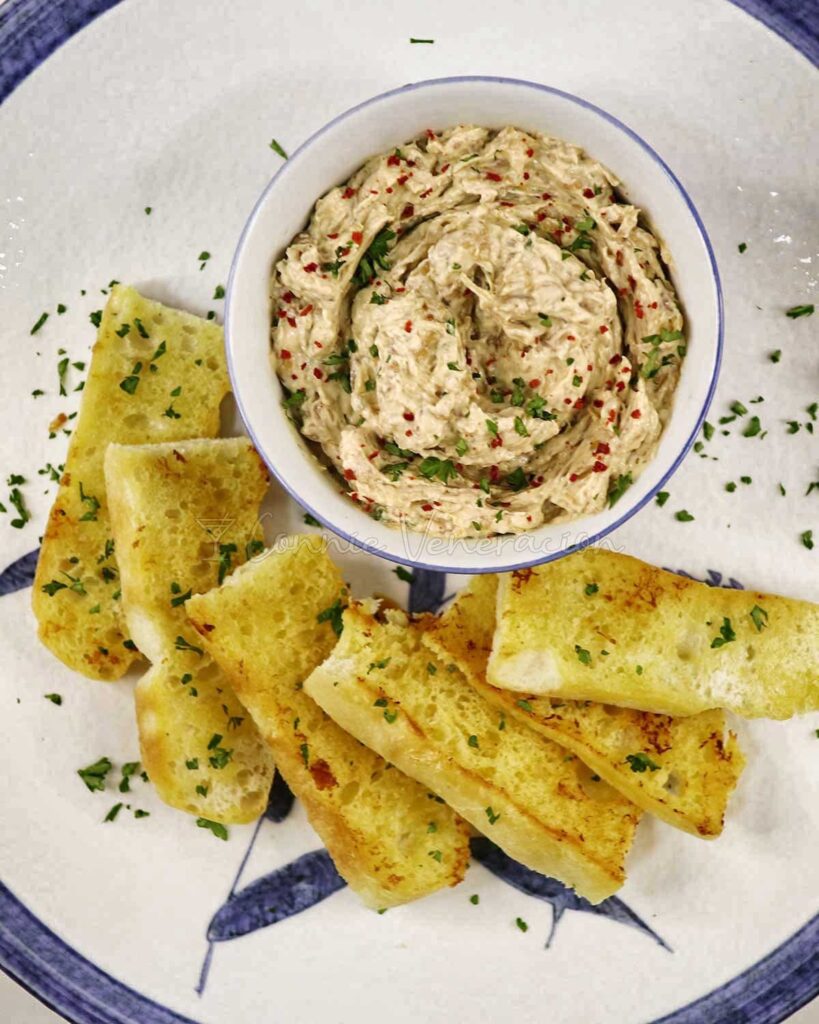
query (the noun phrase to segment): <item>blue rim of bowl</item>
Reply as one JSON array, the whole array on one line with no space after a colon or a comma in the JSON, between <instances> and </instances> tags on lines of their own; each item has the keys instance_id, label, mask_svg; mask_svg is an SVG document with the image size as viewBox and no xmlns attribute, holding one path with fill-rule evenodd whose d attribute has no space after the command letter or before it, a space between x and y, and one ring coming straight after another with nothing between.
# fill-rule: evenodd
<instances>
[{"instance_id":1,"label":"blue rim of bowl","mask_svg":"<svg viewBox=\"0 0 819 1024\"><path fill-rule=\"evenodd\" d=\"M314 142L332 128L358 112L393 96L437 86L470 83L493 84L528 88L558 96L598 115L626 135L647 153L671 182L682 198L694 222L706 252L717 299L717 341L715 362L708 389L691 433L669 468L654 487L610 525L566 548L517 563L499 563L492 561L484 567L435 564L408 557L402 558L363 541L345 531L303 500L299 493L284 480L261 445L246 413L233 364L231 316L234 276L247 239L271 190L287 169L286 163L272 176L254 205L242 231L232 260L226 290L224 323L227 365L238 409L248 435L274 477L296 503L332 532L357 548L392 562L432 571L474 575L490 572L511 572L547 563L597 543L620 527L645 506L677 471L696 440L711 404L717 385L722 361L724 338L724 310L721 282L713 248L701 217L688 193L676 175L651 145L621 120L589 101L558 88L526 80L500 76L478 76L437 77L405 85L379 94L349 108L318 129L290 155L292 159L312 146Z\"/></svg>"}]
</instances>

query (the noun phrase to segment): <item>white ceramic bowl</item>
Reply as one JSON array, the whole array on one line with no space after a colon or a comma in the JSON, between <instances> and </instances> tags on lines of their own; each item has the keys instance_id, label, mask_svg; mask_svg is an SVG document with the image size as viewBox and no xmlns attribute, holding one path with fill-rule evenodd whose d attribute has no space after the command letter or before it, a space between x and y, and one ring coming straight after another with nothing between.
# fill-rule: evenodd
<instances>
[{"instance_id":1,"label":"white ceramic bowl","mask_svg":"<svg viewBox=\"0 0 819 1024\"><path fill-rule=\"evenodd\" d=\"M712 248L699 216L685 190L657 153L628 127L603 110L573 95L536 83L491 77L461 77L426 81L379 95L345 112L314 134L286 161L259 198L239 241L228 282L225 321L228 362L235 395L248 433L274 475L301 506L346 541L394 561L442 571L474 573L509 570L548 561L601 538L627 520L667 482L697 436L714 392L721 358L723 321L720 283ZM613 508L566 523L544 526L525 534L485 539L443 539L389 527L372 519L340 491L332 477L315 460L282 408L280 386L269 360L271 311L268 296L271 267L297 232L303 228L318 197L345 180L368 158L419 136L427 128L440 129L469 122L492 127L514 126L553 135L581 146L621 178L628 198L646 210L674 258L673 279L686 315L688 346L673 410L654 459Z\"/></svg>"}]
</instances>

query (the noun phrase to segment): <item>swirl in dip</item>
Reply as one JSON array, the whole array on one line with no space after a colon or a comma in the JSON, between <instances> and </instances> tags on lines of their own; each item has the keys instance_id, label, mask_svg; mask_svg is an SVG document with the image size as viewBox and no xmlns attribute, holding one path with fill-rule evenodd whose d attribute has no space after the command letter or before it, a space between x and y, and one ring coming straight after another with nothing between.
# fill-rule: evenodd
<instances>
[{"instance_id":1,"label":"swirl in dip","mask_svg":"<svg viewBox=\"0 0 819 1024\"><path fill-rule=\"evenodd\" d=\"M318 200L307 229L295 238L273 273L273 356L293 421L340 477L353 500L383 522L453 537L517 533L597 511L618 499L654 453L670 409L685 347L680 305L666 271L667 255L636 209L616 194L617 178L573 144L523 130L458 126L370 159L350 180Z\"/></svg>"}]
</instances>

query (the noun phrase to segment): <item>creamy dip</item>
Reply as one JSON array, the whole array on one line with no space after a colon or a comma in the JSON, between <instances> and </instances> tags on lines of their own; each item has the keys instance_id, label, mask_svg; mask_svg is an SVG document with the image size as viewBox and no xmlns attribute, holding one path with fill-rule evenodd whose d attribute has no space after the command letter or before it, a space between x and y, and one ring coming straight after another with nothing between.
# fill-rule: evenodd
<instances>
[{"instance_id":1,"label":"creamy dip","mask_svg":"<svg viewBox=\"0 0 819 1024\"><path fill-rule=\"evenodd\" d=\"M318 200L306 230L295 238L273 272L273 358L291 416L304 436L316 444L355 502L383 522L454 537L517 533L600 510L617 501L654 453L671 405L685 347L681 310L666 270L667 254L636 208L616 194L617 178L573 144L517 129L458 126L372 158L348 181Z\"/></svg>"}]
</instances>

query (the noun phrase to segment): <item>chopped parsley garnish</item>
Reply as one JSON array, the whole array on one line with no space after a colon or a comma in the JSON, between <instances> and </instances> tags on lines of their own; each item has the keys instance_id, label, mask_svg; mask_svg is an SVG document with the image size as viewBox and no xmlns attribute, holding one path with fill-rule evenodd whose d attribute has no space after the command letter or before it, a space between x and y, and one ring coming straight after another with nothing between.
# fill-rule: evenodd
<instances>
[{"instance_id":1,"label":"chopped parsley garnish","mask_svg":"<svg viewBox=\"0 0 819 1024\"><path fill-rule=\"evenodd\" d=\"M120 792L125 793L130 791L130 780L132 776L139 772L140 768L140 761L135 761L122 764L122 777L118 787Z\"/></svg>"},{"instance_id":2,"label":"chopped parsley garnish","mask_svg":"<svg viewBox=\"0 0 819 1024\"><path fill-rule=\"evenodd\" d=\"M511 488L516 492L525 488L528 484L528 479L523 469L519 466L511 473L506 476L506 481Z\"/></svg>"},{"instance_id":3,"label":"chopped parsley garnish","mask_svg":"<svg viewBox=\"0 0 819 1024\"><path fill-rule=\"evenodd\" d=\"M768 612L755 603L749 614L758 632L761 632L768 624Z\"/></svg>"},{"instance_id":4,"label":"chopped parsley garnish","mask_svg":"<svg viewBox=\"0 0 819 1024\"><path fill-rule=\"evenodd\" d=\"M120 802L112 806L111 808L105 816L103 820L104 823L109 822L113 822L116 818L124 803Z\"/></svg>"},{"instance_id":5,"label":"chopped parsley garnish","mask_svg":"<svg viewBox=\"0 0 819 1024\"><path fill-rule=\"evenodd\" d=\"M66 396L67 393L65 384L66 380L66 376L70 361L68 357L63 357L58 363L59 396Z\"/></svg>"},{"instance_id":6,"label":"chopped parsley garnish","mask_svg":"<svg viewBox=\"0 0 819 1024\"><path fill-rule=\"evenodd\" d=\"M538 317L543 327L552 327L552 321L549 315L539 312Z\"/></svg>"},{"instance_id":7,"label":"chopped parsley garnish","mask_svg":"<svg viewBox=\"0 0 819 1024\"><path fill-rule=\"evenodd\" d=\"M428 852L428 856L432 857L435 860L440 863L442 860L442 852L439 850L432 850Z\"/></svg>"},{"instance_id":8,"label":"chopped parsley garnish","mask_svg":"<svg viewBox=\"0 0 819 1024\"><path fill-rule=\"evenodd\" d=\"M316 527L320 527L321 525L319 521L310 513L304 513L303 520L304 524L309 526Z\"/></svg>"},{"instance_id":9,"label":"chopped parsley garnish","mask_svg":"<svg viewBox=\"0 0 819 1024\"><path fill-rule=\"evenodd\" d=\"M485 810L486 815L488 819L490 825L494 825L501 816L501 812L494 812L492 807L488 806Z\"/></svg>"},{"instance_id":10,"label":"chopped parsley garnish","mask_svg":"<svg viewBox=\"0 0 819 1024\"><path fill-rule=\"evenodd\" d=\"M516 416L514 420L514 428L517 433L522 437L526 437L530 436L529 432L521 418Z\"/></svg>"},{"instance_id":11,"label":"chopped parsley garnish","mask_svg":"<svg viewBox=\"0 0 819 1024\"><path fill-rule=\"evenodd\" d=\"M200 647L190 644L183 636L178 635L175 640L175 649L182 651L188 651L201 656L205 653Z\"/></svg>"},{"instance_id":12,"label":"chopped parsley garnish","mask_svg":"<svg viewBox=\"0 0 819 1024\"><path fill-rule=\"evenodd\" d=\"M661 491L656 494L655 499L657 505L661 507L665 505L670 495L670 493L666 491Z\"/></svg>"},{"instance_id":13,"label":"chopped parsley garnish","mask_svg":"<svg viewBox=\"0 0 819 1024\"><path fill-rule=\"evenodd\" d=\"M515 921L516 926L521 932L526 933L528 930L528 925L521 917L517 917Z\"/></svg>"},{"instance_id":14,"label":"chopped parsley garnish","mask_svg":"<svg viewBox=\"0 0 819 1024\"><path fill-rule=\"evenodd\" d=\"M533 709L529 701L523 699L519 699L514 703L520 708L528 712L532 712Z\"/></svg>"},{"instance_id":15,"label":"chopped parsley garnish","mask_svg":"<svg viewBox=\"0 0 819 1024\"><path fill-rule=\"evenodd\" d=\"M738 252L741 254L745 252L747 248L747 244L744 242L738 244Z\"/></svg>"},{"instance_id":16,"label":"chopped parsley garnish","mask_svg":"<svg viewBox=\"0 0 819 1024\"><path fill-rule=\"evenodd\" d=\"M660 769L660 765L656 764L649 756L643 753L631 754L626 756L625 760L629 765L632 771L636 773L644 773L646 770L655 771Z\"/></svg>"},{"instance_id":17,"label":"chopped parsley garnish","mask_svg":"<svg viewBox=\"0 0 819 1024\"><path fill-rule=\"evenodd\" d=\"M530 228L524 223L517 225L513 225L513 229L519 233L524 236L528 236L530 233Z\"/></svg>"},{"instance_id":18,"label":"chopped parsley garnish","mask_svg":"<svg viewBox=\"0 0 819 1024\"><path fill-rule=\"evenodd\" d=\"M713 425L706 420L703 424L703 435L706 441L710 441L714 435L715 429Z\"/></svg>"},{"instance_id":19,"label":"chopped parsley garnish","mask_svg":"<svg viewBox=\"0 0 819 1024\"><path fill-rule=\"evenodd\" d=\"M433 675L437 674L437 667L434 663L430 662L427 665L427 672L429 675Z\"/></svg>"},{"instance_id":20,"label":"chopped parsley garnish","mask_svg":"<svg viewBox=\"0 0 819 1024\"><path fill-rule=\"evenodd\" d=\"M477 735L472 734L468 738L468 745L473 748L479 749L479 743Z\"/></svg>"},{"instance_id":21,"label":"chopped parsley garnish","mask_svg":"<svg viewBox=\"0 0 819 1024\"><path fill-rule=\"evenodd\" d=\"M415 575L410 571L401 566L397 566L393 571L398 578L404 582L411 584L415 582Z\"/></svg>"},{"instance_id":22,"label":"chopped parsley garnish","mask_svg":"<svg viewBox=\"0 0 819 1024\"><path fill-rule=\"evenodd\" d=\"M584 589L584 594L587 596L591 596L599 592L599 587L597 583L592 582L587 584Z\"/></svg>"},{"instance_id":23,"label":"chopped parsley garnish","mask_svg":"<svg viewBox=\"0 0 819 1024\"><path fill-rule=\"evenodd\" d=\"M769 354L769 360L774 363L779 363L781 359L781 350L777 349Z\"/></svg>"},{"instance_id":24,"label":"chopped parsley garnish","mask_svg":"<svg viewBox=\"0 0 819 1024\"><path fill-rule=\"evenodd\" d=\"M102 310L93 311L88 317L94 327L99 328L101 323L102 315Z\"/></svg>"},{"instance_id":25,"label":"chopped parsley garnish","mask_svg":"<svg viewBox=\"0 0 819 1024\"><path fill-rule=\"evenodd\" d=\"M235 543L219 544L218 584L221 585L232 566L232 555L237 552L237 546Z\"/></svg>"},{"instance_id":26,"label":"chopped parsley garnish","mask_svg":"<svg viewBox=\"0 0 819 1024\"><path fill-rule=\"evenodd\" d=\"M166 417L172 419L177 419L181 418L181 414L176 411L173 406L172 402L166 409L163 414Z\"/></svg>"},{"instance_id":27,"label":"chopped parsley garnish","mask_svg":"<svg viewBox=\"0 0 819 1024\"><path fill-rule=\"evenodd\" d=\"M464 438L460 438L456 443L455 450L456 448L456 452L459 456L463 456L469 450L469 446Z\"/></svg>"},{"instance_id":28,"label":"chopped parsley garnish","mask_svg":"<svg viewBox=\"0 0 819 1024\"><path fill-rule=\"evenodd\" d=\"M631 486L633 482L632 474L630 472L618 476L609 489L608 496L608 503L610 508L614 506Z\"/></svg>"},{"instance_id":29,"label":"chopped parsley garnish","mask_svg":"<svg viewBox=\"0 0 819 1024\"><path fill-rule=\"evenodd\" d=\"M336 636L341 636L343 629L343 615L344 607L340 596L332 605L317 614L317 623L329 622Z\"/></svg>"},{"instance_id":30,"label":"chopped parsley garnish","mask_svg":"<svg viewBox=\"0 0 819 1024\"><path fill-rule=\"evenodd\" d=\"M286 152L283 148L274 137L270 142L269 145L271 149L284 159L287 160L288 156Z\"/></svg>"},{"instance_id":31,"label":"chopped parsley garnish","mask_svg":"<svg viewBox=\"0 0 819 1024\"><path fill-rule=\"evenodd\" d=\"M34 335L40 330L47 320L49 316L48 312L44 312L35 323L30 330L30 335Z\"/></svg>"},{"instance_id":32,"label":"chopped parsley garnish","mask_svg":"<svg viewBox=\"0 0 819 1024\"><path fill-rule=\"evenodd\" d=\"M128 394L132 395L136 392L140 379L139 375L142 369L142 363L138 361L134 365L132 369L131 374L127 376L120 382L119 387Z\"/></svg>"},{"instance_id":33,"label":"chopped parsley garnish","mask_svg":"<svg viewBox=\"0 0 819 1024\"><path fill-rule=\"evenodd\" d=\"M675 515L675 519L680 522L687 522L694 521L695 517L688 511L683 509L676 512Z\"/></svg>"},{"instance_id":34,"label":"chopped parsley garnish","mask_svg":"<svg viewBox=\"0 0 819 1024\"><path fill-rule=\"evenodd\" d=\"M442 483L447 484L449 480L457 476L458 472L452 460L447 459L443 460L436 457L429 456L423 459L418 468L421 475L428 479L439 479Z\"/></svg>"},{"instance_id":35,"label":"chopped parsley garnish","mask_svg":"<svg viewBox=\"0 0 819 1024\"><path fill-rule=\"evenodd\" d=\"M579 661L584 665L589 666L592 662L592 657L590 652L586 649L575 643L574 649Z\"/></svg>"},{"instance_id":36,"label":"chopped parsley garnish","mask_svg":"<svg viewBox=\"0 0 819 1024\"><path fill-rule=\"evenodd\" d=\"M804 530L800 535L800 539L803 546L809 550L813 550L814 546L813 533L812 529Z\"/></svg>"},{"instance_id":37,"label":"chopped parsley garnish","mask_svg":"<svg viewBox=\"0 0 819 1024\"><path fill-rule=\"evenodd\" d=\"M171 586L176 586L177 588L176 596L172 596L170 603L172 607L179 607L192 597L192 590L189 588L186 592L182 593L179 592L181 589L177 583Z\"/></svg>"},{"instance_id":38,"label":"chopped parsley garnish","mask_svg":"<svg viewBox=\"0 0 819 1024\"><path fill-rule=\"evenodd\" d=\"M473 905L478 905L480 898L478 894L474 894L469 897L469 902Z\"/></svg>"},{"instance_id":39,"label":"chopped parsley garnish","mask_svg":"<svg viewBox=\"0 0 819 1024\"><path fill-rule=\"evenodd\" d=\"M353 277L354 283L360 287L366 286L376 274L376 267L386 270L390 270L390 263L387 257L389 243L396 237L395 232L386 227L379 231L362 257ZM379 305L387 300L381 297ZM370 302L375 302L375 292Z\"/></svg>"},{"instance_id":40,"label":"chopped parsley garnish","mask_svg":"<svg viewBox=\"0 0 819 1024\"><path fill-rule=\"evenodd\" d=\"M426 38L417 38L411 37L409 40L411 44L434 44L435 40Z\"/></svg>"},{"instance_id":41,"label":"chopped parsley garnish","mask_svg":"<svg viewBox=\"0 0 819 1024\"><path fill-rule=\"evenodd\" d=\"M110 759L102 756L99 760L83 769L78 770L78 774L89 790L93 792L104 790L106 777L112 766Z\"/></svg>"},{"instance_id":42,"label":"chopped parsley garnish","mask_svg":"<svg viewBox=\"0 0 819 1024\"><path fill-rule=\"evenodd\" d=\"M752 416L749 422L743 431L743 437L753 437L758 435L761 431L761 424L758 416Z\"/></svg>"},{"instance_id":43,"label":"chopped parsley garnish","mask_svg":"<svg viewBox=\"0 0 819 1024\"><path fill-rule=\"evenodd\" d=\"M144 207L144 213L149 216L152 212L152 208L151 206L148 206Z\"/></svg>"},{"instance_id":44,"label":"chopped parsley garnish","mask_svg":"<svg viewBox=\"0 0 819 1024\"><path fill-rule=\"evenodd\" d=\"M805 305L799 305L792 307L786 311L786 316L792 319L812 315L815 309L814 304L807 304Z\"/></svg>"},{"instance_id":45,"label":"chopped parsley garnish","mask_svg":"<svg viewBox=\"0 0 819 1024\"><path fill-rule=\"evenodd\" d=\"M720 635L712 639L710 646L714 650L722 647L726 644L736 640L736 634L729 618L724 617L720 630Z\"/></svg>"},{"instance_id":46,"label":"chopped parsley garnish","mask_svg":"<svg viewBox=\"0 0 819 1024\"><path fill-rule=\"evenodd\" d=\"M388 657L374 662L371 662L368 668L367 674L370 674L374 670L386 668L389 664L392 658ZM384 703L386 706L386 701Z\"/></svg>"},{"instance_id":47,"label":"chopped parsley garnish","mask_svg":"<svg viewBox=\"0 0 819 1024\"><path fill-rule=\"evenodd\" d=\"M198 259L200 262L200 271L203 270L207 262L211 257L210 252L204 250L199 253Z\"/></svg>"},{"instance_id":48,"label":"chopped parsley garnish","mask_svg":"<svg viewBox=\"0 0 819 1024\"><path fill-rule=\"evenodd\" d=\"M21 529L31 519L31 515L25 504L24 497L18 487L14 486L10 491L9 496L9 500L18 514L18 517L11 520L10 525L16 529Z\"/></svg>"},{"instance_id":49,"label":"chopped parsley garnish","mask_svg":"<svg viewBox=\"0 0 819 1024\"><path fill-rule=\"evenodd\" d=\"M62 706L62 696L57 693L50 693L44 695L45 699L49 700L54 704L58 706Z\"/></svg>"},{"instance_id":50,"label":"chopped parsley garnish","mask_svg":"<svg viewBox=\"0 0 819 1024\"><path fill-rule=\"evenodd\" d=\"M228 831L224 824L200 817L196 821L197 827L209 830L214 836L224 841L228 841Z\"/></svg>"},{"instance_id":51,"label":"chopped parsley garnish","mask_svg":"<svg viewBox=\"0 0 819 1024\"><path fill-rule=\"evenodd\" d=\"M497 422L493 420L488 419L484 422L486 422L486 426L488 431L492 436L497 437L499 432L499 430Z\"/></svg>"},{"instance_id":52,"label":"chopped parsley garnish","mask_svg":"<svg viewBox=\"0 0 819 1024\"><path fill-rule=\"evenodd\" d=\"M80 498L82 503L88 505L88 510L81 516L79 521L98 521L97 513L100 508L100 502L94 495L88 495L84 492L82 480L79 485L79 490Z\"/></svg>"},{"instance_id":53,"label":"chopped parsley garnish","mask_svg":"<svg viewBox=\"0 0 819 1024\"><path fill-rule=\"evenodd\" d=\"M383 715L384 718L388 724L392 724L396 721L398 714L397 710L389 711L391 710L384 710Z\"/></svg>"}]
</instances>

